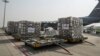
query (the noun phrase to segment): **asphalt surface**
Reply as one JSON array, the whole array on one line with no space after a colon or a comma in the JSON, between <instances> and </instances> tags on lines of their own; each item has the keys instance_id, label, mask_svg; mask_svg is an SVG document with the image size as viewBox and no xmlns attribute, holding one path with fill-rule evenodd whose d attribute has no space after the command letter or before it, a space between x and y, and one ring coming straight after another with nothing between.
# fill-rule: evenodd
<instances>
[{"instance_id":1,"label":"asphalt surface","mask_svg":"<svg viewBox=\"0 0 100 56\"><path fill-rule=\"evenodd\" d=\"M3 30L0 29L0 56L26 56L19 49L16 48L16 46L14 45L14 43L11 42L10 39L8 38L9 36L8 36L7 35L5 36L5 32ZM11 36L10 37L11 37Z\"/></svg>"},{"instance_id":2,"label":"asphalt surface","mask_svg":"<svg viewBox=\"0 0 100 56\"><path fill-rule=\"evenodd\" d=\"M92 45L90 44L85 42L83 43L75 43L73 44L65 43L61 45L63 46L73 54L74 55L69 55L68 52L67 52L61 48L57 46L47 46L42 48L36 49L33 48L28 46L25 46L23 42L14 40L12 36L7 36L9 35L4 36L6 35L1 35L0 38L0 56L100 56L100 37L97 35L85 34L83 35L89 38L85 41L87 41L90 42L96 45ZM0 33L4 33L1 29L0 32Z\"/></svg>"}]
</instances>

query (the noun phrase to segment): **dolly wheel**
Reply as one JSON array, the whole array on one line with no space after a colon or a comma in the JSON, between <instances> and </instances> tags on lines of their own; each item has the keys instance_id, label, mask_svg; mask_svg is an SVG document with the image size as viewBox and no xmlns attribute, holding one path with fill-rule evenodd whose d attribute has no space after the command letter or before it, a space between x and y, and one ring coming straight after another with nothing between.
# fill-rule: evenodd
<instances>
[{"instance_id":1,"label":"dolly wheel","mask_svg":"<svg viewBox=\"0 0 100 56\"><path fill-rule=\"evenodd\" d=\"M25 46L27 46L28 45L25 41Z\"/></svg>"}]
</instances>

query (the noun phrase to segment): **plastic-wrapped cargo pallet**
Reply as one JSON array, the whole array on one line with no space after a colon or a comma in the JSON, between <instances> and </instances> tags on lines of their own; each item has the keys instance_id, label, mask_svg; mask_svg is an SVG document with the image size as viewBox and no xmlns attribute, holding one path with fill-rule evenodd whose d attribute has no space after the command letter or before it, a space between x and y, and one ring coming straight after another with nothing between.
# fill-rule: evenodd
<instances>
[{"instance_id":1,"label":"plastic-wrapped cargo pallet","mask_svg":"<svg viewBox=\"0 0 100 56\"><path fill-rule=\"evenodd\" d=\"M66 18L60 18L59 21L58 26L59 34L62 38L66 39L70 42L78 42L82 40L83 40L83 35L82 37L83 28L82 30L83 26L83 22L82 19L74 17L68 17Z\"/></svg>"},{"instance_id":2,"label":"plastic-wrapped cargo pallet","mask_svg":"<svg viewBox=\"0 0 100 56\"><path fill-rule=\"evenodd\" d=\"M17 36L17 38L24 40L30 38L35 38L40 36L40 30L41 28L40 23L33 22L27 21L19 21L18 31Z\"/></svg>"},{"instance_id":3,"label":"plastic-wrapped cargo pallet","mask_svg":"<svg viewBox=\"0 0 100 56\"><path fill-rule=\"evenodd\" d=\"M18 22L13 21L9 21L7 25L7 30L5 31L9 34L13 34L17 33L18 29Z\"/></svg>"}]
</instances>

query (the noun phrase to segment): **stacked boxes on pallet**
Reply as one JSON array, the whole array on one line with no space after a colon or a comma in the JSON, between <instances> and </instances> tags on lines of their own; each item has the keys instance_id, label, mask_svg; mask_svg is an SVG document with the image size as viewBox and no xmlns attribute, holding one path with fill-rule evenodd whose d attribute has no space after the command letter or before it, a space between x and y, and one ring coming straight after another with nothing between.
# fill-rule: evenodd
<instances>
[{"instance_id":1,"label":"stacked boxes on pallet","mask_svg":"<svg viewBox=\"0 0 100 56\"><path fill-rule=\"evenodd\" d=\"M40 23L38 23L27 21L19 21L18 26L19 24L18 29L18 31L16 35L18 39L26 39L30 38L39 37L40 35L40 30L41 28Z\"/></svg>"},{"instance_id":2,"label":"stacked boxes on pallet","mask_svg":"<svg viewBox=\"0 0 100 56\"><path fill-rule=\"evenodd\" d=\"M18 29L18 22L13 21L9 21L7 25L7 30L5 31L9 34L13 34L17 33Z\"/></svg>"},{"instance_id":3,"label":"stacked boxes on pallet","mask_svg":"<svg viewBox=\"0 0 100 56\"><path fill-rule=\"evenodd\" d=\"M58 25L59 35L64 38L67 39L68 39L68 41L72 42L76 42L82 40L83 40L82 32L83 24L82 19L74 17L68 17L66 18L60 18L59 21Z\"/></svg>"},{"instance_id":4,"label":"stacked boxes on pallet","mask_svg":"<svg viewBox=\"0 0 100 56\"><path fill-rule=\"evenodd\" d=\"M14 22L14 33L12 34L16 34L18 31L18 25L19 27L18 22Z\"/></svg>"}]
</instances>

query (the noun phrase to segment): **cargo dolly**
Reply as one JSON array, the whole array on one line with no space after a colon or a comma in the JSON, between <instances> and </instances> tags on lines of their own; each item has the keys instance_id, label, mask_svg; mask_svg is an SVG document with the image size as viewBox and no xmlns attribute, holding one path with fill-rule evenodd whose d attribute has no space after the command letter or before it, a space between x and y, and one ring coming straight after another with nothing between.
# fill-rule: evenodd
<instances>
[{"instance_id":1,"label":"cargo dolly","mask_svg":"<svg viewBox=\"0 0 100 56\"><path fill-rule=\"evenodd\" d=\"M72 55L70 51L69 51L61 45L60 44L66 41L64 39L60 39L50 38L51 39L46 40L48 39L40 40L38 40L34 39L30 41L31 40L26 40L25 43L26 47L27 45L32 47L35 48L39 48L44 46L53 45L53 44L56 45L64 50L70 55Z\"/></svg>"},{"instance_id":2,"label":"cargo dolly","mask_svg":"<svg viewBox=\"0 0 100 56\"><path fill-rule=\"evenodd\" d=\"M65 39L53 38L47 38L41 39L42 38L38 39L34 39L26 40L24 42L26 46L30 46L34 48L40 48L41 47L53 45L53 44L56 45L64 50L70 55L71 55L73 54L62 45L62 44L67 42L69 41ZM86 37L85 36L83 41L76 42L76 43L80 43L84 43L84 42L88 43L92 45L96 45L90 42L84 40L88 38ZM70 43L75 43L74 41Z\"/></svg>"}]
</instances>

